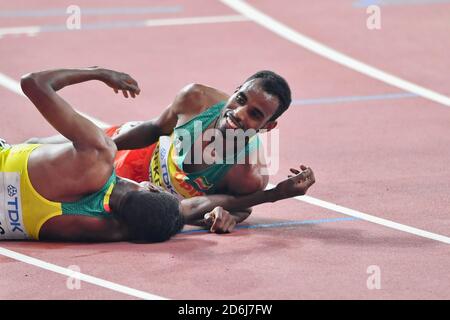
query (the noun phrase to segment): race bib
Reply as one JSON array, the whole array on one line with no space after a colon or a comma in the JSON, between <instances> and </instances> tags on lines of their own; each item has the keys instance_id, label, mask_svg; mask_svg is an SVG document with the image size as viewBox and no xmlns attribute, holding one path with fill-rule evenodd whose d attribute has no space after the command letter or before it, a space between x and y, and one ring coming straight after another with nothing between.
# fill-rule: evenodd
<instances>
[{"instance_id":1,"label":"race bib","mask_svg":"<svg viewBox=\"0 0 450 320\"><path fill-rule=\"evenodd\" d=\"M161 180L163 185L165 189L171 193L179 198L182 198L180 194L179 195L172 184L171 179L168 168L168 163L170 155L169 153L171 144L171 138L167 136L161 136L159 139L159 161L161 172Z\"/></svg>"}]
</instances>

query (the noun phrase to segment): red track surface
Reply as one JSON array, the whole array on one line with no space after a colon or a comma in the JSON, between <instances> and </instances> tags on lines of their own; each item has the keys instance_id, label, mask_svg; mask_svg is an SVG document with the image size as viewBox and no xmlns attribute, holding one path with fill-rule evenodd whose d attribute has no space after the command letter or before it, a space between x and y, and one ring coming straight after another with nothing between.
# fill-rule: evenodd
<instances>
[{"instance_id":1,"label":"red track surface","mask_svg":"<svg viewBox=\"0 0 450 320\"><path fill-rule=\"evenodd\" d=\"M64 267L77 264L83 273L172 299L359 299L450 298L449 277L450 258L449 245L367 222L355 220L266 229L240 229L227 236L202 233L180 234L167 243L144 245L124 243L83 245L21 242L1 242L2 247ZM190 82L204 83L230 92L248 76L259 69L272 69L287 77L296 99L373 95L396 93L400 90L350 70L307 51L248 21L215 24L41 33L35 36L6 36L0 40L0 72L15 79L28 72L54 67L99 65L129 72L139 81L143 93L135 100L122 100L100 84L88 83L65 89L62 94L78 109L111 123L155 117L181 87ZM304 163L315 169L318 182L311 190L310 196L449 237L450 171L450 109L418 97L398 100L381 100L300 106L293 105L279 123L281 141L280 172L270 180L275 183L284 177L289 167ZM382 6L382 30L370 31L365 27L366 9L352 6L353 1L281 1L257 0L249 3L300 32L366 63L443 94L450 94L448 25L450 4ZM0 299L127 299L132 297L83 282L80 290L67 290L65 277L0 255ZM29 137L53 134L52 130L24 97L0 87L0 135L15 144ZM338 213L294 200L257 207L246 225L287 221L314 220L345 217ZM172 3L184 7L180 13L83 17L82 23L237 14L219 2L195 0ZM65 24L65 17L0 19L0 28L35 25ZM0 4L0 10L53 9L52 1L15 1ZM370 265L380 266L381 290L369 290L366 285ZM127 7L168 6L164 1L133 1L125 3ZM80 7L106 7L105 2L77 1ZM119 1L108 1L107 7L125 6ZM73 1L59 1L57 7L64 8Z\"/></svg>"}]
</instances>

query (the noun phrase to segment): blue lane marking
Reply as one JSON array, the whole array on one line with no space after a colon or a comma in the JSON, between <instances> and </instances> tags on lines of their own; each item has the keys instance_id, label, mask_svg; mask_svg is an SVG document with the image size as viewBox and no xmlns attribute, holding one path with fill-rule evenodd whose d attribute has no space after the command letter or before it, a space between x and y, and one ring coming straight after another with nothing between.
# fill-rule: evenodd
<instances>
[{"instance_id":1,"label":"blue lane marking","mask_svg":"<svg viewBox=\"0 0 450 320\"><path fill-rule=\"evenodd\" d=\"M353 217L342 217L338 218L329 218L313 220L288 221L284 222L265 224L243 225L235 226L235 230L244 229L256 229L271 228L275 228L290 227L299 225L318 224L337 222L348 221L361 220ZM209 230L201 229L197 229L195 230L191 230L181 231L180 234L201 233L207 233Z\"/></svg>"},{"instance_id":2,"label":"blue lane marking","mask_svg":"<svg viewBox=\"0 0 450 320\"><path fill-rule=\"evenodd\" d=\"M305 105L314 105L331 104L351 102L370 101L378 100L382 100L401 99L406 98L419 97L415 94L411 93L394 93L390 94L373 95L361 96L354 96L334 97L326 98L304 99L297 99L292 101L292 105L298 105L296 106Z\"/></svg>"},{"instance_id":3,"label":"blue lane marking","mask_svg":"<svg viewBox=\"0 0 450 320\"><path fill-rule=\"evenodd\" d=\"M133 28L137 28L146 27L146 21L116 21L114 22L110 22L88 23L82 23L81 29L77 30L68 30L66 25L50 25L42 26L39 32L76 32L88 30L95 30L114 29Z\"/></svg>"},{"instance_id":4,"label":"blue lane marking","mask_svg":"<svg viewBox=\"0 0 450 320\"><path fill-rule=\"evenodd\" d=\"M100 8L85 8L81 6L81 15L86 16L93 15L97 16L104 15L132 15L166 13L177 13L183 10L183 6L168 6L146 7L122 7ZM53 8L55 9L33 10L0 11L0 17L8 18L27 17L39 17L62 16L70 16L66 12L66 8Z\"/></svg>"},{"instance_id":5,"label":"blue lane marking","mask_svg":"<svg viewBox=\"0 0 450 320\"><path fill-rule=\"evenodd\" d=\"M360 0L353 3L354 8L355 7L367 7L371 5L380 5L380 0Z\"/></svg>"},{"instance_id":6,"label":"blue lane marking","mask_svg":"<svg viewBox=\"0 0 450 320\"><path fill-rule=\"evenodd\" d=\"M79 29L73 29L69 30L66 25L49 25L37 26L39 27L37 31L32 30L28 31L26 27L19 33L24 34L38 34L48 32L79 32L89 30L102 30L113 29L136 28L140 28L149 27L148 21L152 20L136 20L134 21L115 21L92 23L82 23ZM160 26L178 25L175 23L170 23L168 24L161 24ZM8 35L9 33L7 32L2 35ZM240 22L237 19L236 22ZM206 23L210 23L207 20ZM153 21L157 21L157 19Z\"/></svg>"},{"instance_id":7,"label":"blue lane marking","mask_svg":"<svg viewBox=\"0 0 450 320\"><path fill-rule=\"evenodd\" d=\"M367 7L371 5L383 6L390 5L405 5L426 4L446 3L450 3L450 0L359 0L353 3L354 8L355 7Z\"/></svg>"}]
</instances>

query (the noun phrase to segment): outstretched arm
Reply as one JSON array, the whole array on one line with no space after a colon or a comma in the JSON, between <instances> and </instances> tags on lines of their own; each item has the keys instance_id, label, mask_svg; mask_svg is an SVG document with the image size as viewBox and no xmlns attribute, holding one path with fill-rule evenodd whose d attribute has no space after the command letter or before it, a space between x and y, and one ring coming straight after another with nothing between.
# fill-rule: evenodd
<instances>
[{"instance_id":1,"label":"outstretched arm","mask_svg":"<svg viewBox=\"0 0 450 320\"><path fill-rule=\"evenodd\" d=\"M216 195L200 196L182 200L180 204L180 208L187 224L193 224L198 225L201 220L205 218L205 214L209 213L217 207L221 207L226 210L231 211L242 211L243 209L252 207L259 204L270 202L274 202L296 196L304 195L311 185L315 184L315 178L312 169L302 165L300 167L301 171L294 169L290 169L295 175L279 183L276 187L269 190L258 191L252 194L240 196L226 195ZM205 220L205 225L208 225Z\"/></svg>"},{"instance_id":2,"label":"outstretched arm","mask_svg":"<svg viewBox=\"0 0 450 320\"><path fill-rule=\"evenodd\" d=\"M211 232L224 233L231 232L235 225L240 223L249 217L252 211L252 208L244 209L230 212L225 210L221 207L215 207L213 211L208 213L208 215L205 215L200 219L194 221L190 221L188 224L192 225L206 228L210 228ZM221 210L221 215L215 213L215 210Z\"/></svg>"}]
</instances>

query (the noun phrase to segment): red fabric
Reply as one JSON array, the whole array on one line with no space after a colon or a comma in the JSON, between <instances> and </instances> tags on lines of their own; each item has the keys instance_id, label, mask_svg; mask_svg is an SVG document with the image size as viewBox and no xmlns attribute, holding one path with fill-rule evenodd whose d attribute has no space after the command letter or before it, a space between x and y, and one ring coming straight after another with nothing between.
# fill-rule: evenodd
<instances>
[{"instance_id":1,"label":"red fabric","mask_svg":"<svg viewBox=\"0 0 450 320\"><path fill-rule=\"evenodd\" d=\"M154 150L157 144L155 143L147 147L141 149L129 150L121 150L117 152L114 162L116 170L116 174L121 177L130 179L136 181L136 182L149 181L149 171L151 158ZM114 126L105 130L105 131L108 136L113 137L117 130L121 126Z\"/></svg>"}]
</instances>

